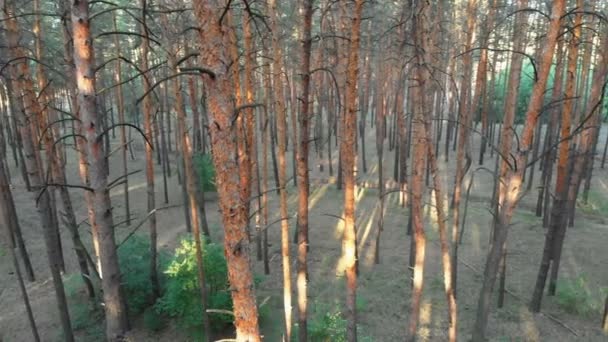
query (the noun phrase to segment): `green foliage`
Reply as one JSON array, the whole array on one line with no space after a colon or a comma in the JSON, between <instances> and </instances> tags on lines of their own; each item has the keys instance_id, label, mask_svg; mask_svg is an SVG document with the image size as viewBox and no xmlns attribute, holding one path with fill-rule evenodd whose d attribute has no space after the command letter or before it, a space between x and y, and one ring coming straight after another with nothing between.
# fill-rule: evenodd
<instances>
[{"instance_id":1,"label":"green foliage","mask_svg":"<svg viewBox=\"0 0 608 342\"><path fill-rule=\"evenodd\" d=\"M345 337L347 324L346 320L342 318L342 315L340 311L328 311L318 317L315 317L311 323L310 328L310 332L311 340L316 341L324 341L328 342L333 341L339 342L346 341Z\"/></svg>"},{"instance_id":2,"label":"green foliage","mask_svg":"<svg viewBox=\"0 0 608 342\"><path fill-rule=\"evenodd\" d=\"M207 192L213 192L217 191L216 187L215 178L215 168L210 154L202 154L198 153L193 156L193 164L199 179L199 185L202 191Z\"/></svg>"},{"instance_id":3,"label":"green foliage","mask_svg":"<svg viewBox=\"0 0 608 342\"><path fill-rule=\"evenodd\" d=\"M99 324L103 319L103 311L101 307L91 304L87 296L84 283L80 274L68 274L63 279L64 287L68 303L68 309L70 314L71 322L73 330L78 332L79 336L79 341L99 341L104 339L103 324ZM57 340L62 341L66 340L61 333Z\"/></svg>"},{"instance_id":4,"label":"green foliage","mask_svg":"<svg viewBox=\"0 0 608 342\"><path fill-rule=\"evenodd\" d=\"M153 295L153 289L150 280L150 244L148 239L140 236L134 235L123 244L118 250L119 263L122 275L122 285L130 312L138 314L144 311L151 303L150 301ZM163 270L167 259L165 253L158 252L159 269ZM159 273L159 281L163 283L162 273Z\"/></svg>"},{"instance_id":5,"label":"green foliage","mask_svg":"<svg viewBox=\"0 0 608 342\"><path fill-rule=\"evenodd\" d=\"M534 68L527 58L523 63L522 68L518 95L516 105L516 110L515 123L522 123L524 118L535 81L534 79L535 75ZM500 71L496 77L495 86L495 99L496 113L499 113L499 117L502 116L505 100L505 96L508 90L508 78L510 70L506 69ZM551 89L553 86L554 72L554 67L552 67L550 73L547 85L547 89ZM548 90L545 94L545 100L548 101L552 92Z\"/></svg>"},{"instance_id":6,"label":"green foliage","mask_svg":"<svg viewBox=\"0 0 608 342\"><path fill-rule=\"evenodd\" d=\"M171 317L178 318L178 323L183 328L194 334L202 332L202 308L197 273L197 264L195 250L195 244L192 238L187 238L182 240L165 272L167 276L166 291L162 298L160 298L156 306L158 312L166 314ZM223 252L223 246L207 242L204 247L203 254L203 263L206 277L209 308L232 311L232 301L228 283L227 264ZM233 316L225 314L211 313L209 317L212 328L219 330L224 328L233 321Z\"/></svg>"},{"instance_id":7,"label":"green foliage","mask_svg":"<svg viewBox=\"0 0 608 342\"><path fill-rule=\"evenodd\" d=\"M594 300L592 293L591 293L584 277L582 276L574 280L564 280L557 283L556 302L562 309L569 313L588 317L593 315L600 310L596 300Z\"/></svg>"},{"instance_id":8,"label":"green foliage","mask_svg":"<svg viewBox=\"0 0 608 342\"><path fill-rule=\"evenodd\" d=\"M585 213L595 215L604 215L608 214L608 199L603 192L591 190L589 190L587 203L584 203L581 199L577 201L578 207Z\"/></svg>"},{"instance_id":9,"label":"green foliage","mask_svg":"<svg viewBox=\"0 0 608 342\"><path fill-rule=\"evenodd\" d=\"M344 318L338 304L335 302L333 306L329 304L315 302L312 306L312 314L309 323L309 337L311 341L328 342L345 342L346 338L347 322ZM365 335L360 325L357 325L357 334L360 341L373 341L370 337ZM365 303L357 301L357 306L365 307ZM297 336L297 331L292 335Z\"/></svg>"}]
</instances>

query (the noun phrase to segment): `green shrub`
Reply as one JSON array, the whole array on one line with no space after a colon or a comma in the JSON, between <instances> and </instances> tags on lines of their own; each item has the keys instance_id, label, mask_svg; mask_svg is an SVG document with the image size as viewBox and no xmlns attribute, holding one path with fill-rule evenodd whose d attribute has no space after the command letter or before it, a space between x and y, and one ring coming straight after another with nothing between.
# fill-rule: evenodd
<instances>
[{"instance_id":1,"label":"green shrub","mask_svg":"<svg viewBox=\"0 0 608 342\"><path fill-rule=\"evenodd\" d=\"M202 306L200 298L200 288L198 284L195 244L192 238L187 238L182 240L165 272L167 276L166 291L162 298L157 303L156 308L159 312L178 319L178 324L183 328L194 334L202 332ZM223 252L223 246L216 244L208 243L204 245L203 260L207 285L208 303L209 308L223 310L232 311L232 301L228 281L227 265ZM211 327L216 330L221 330L233 321L233 315L213 313L209 313Z\"/></svg>"},{"instance_id":2,"label":"green shrub","mask_svg":"<svg viewBox=\"0 0 608 342\"><path fill-rule=\"evenodd\" d=\"M199 179L198 183L202 191L207 192L213 192L217 191L216 187L215 178L215 168L210 154L204 154L198 153L193 156L193 163L197 174Z\"/></svg>"},{"instance_id":3,"label":"green shrub","mask_svg":"<svg viewBox=\"0 0 608 342\"><path fill-rule=\"evenodd\" d=\"M151 305L151 299L153 296L153 289L150 280L150 243L147 238L134 235L125 242L118 250L119 263L122 275L122 283L124 292L130 312L136 314L143 312L145 308ZM159 264L157 269L162 270L165 268L167 258L165 254L159 251L157 256ZM159 279L161 286L164 281L162 272L159 272Z\"/></svg>"},{"instance_id":4,"label":"green shrub","mask_svg":"<svg viewBox=\"0 0 608 342\"><path fill-rule=\"evenodd\" d=\"M592 295L589 291L584 278L582 276L573 281L569 280L560 281L557 285L556 298L557 304L564 310L570 313L585 316L590 316L599 310Z\"/></svg>"},{"instance_id":5,"label":"green shrub","mask_svg":"<svg viewBox=\"0 0 608 342\"><path fill-rule=\"evenodd\" d=\"M343 317L343 315L336 303L333 307L327 304L322 304L314 303L312 312L313 310L312 318L309 324L309 337L311 341L328 342L345 342L346 340L347 321ZM360 325L357 325L357 333L359 341L373 341L370 337L365 335ZM297 336L297 326L294 335Z\"/></svg>"}]
</instances>

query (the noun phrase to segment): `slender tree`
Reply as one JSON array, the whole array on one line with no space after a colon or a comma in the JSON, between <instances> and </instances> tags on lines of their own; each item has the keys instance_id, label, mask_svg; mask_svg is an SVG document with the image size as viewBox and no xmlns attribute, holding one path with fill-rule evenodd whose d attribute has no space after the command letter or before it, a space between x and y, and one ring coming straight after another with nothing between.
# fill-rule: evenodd
<instances>
[{"instance_id":1,"label":"slender tree","mask_svg":"<svg viewBox=\"0 0 608 342\"><path fill-rule=\"evenodd\" d=\"M77 0L72 4L72 25L75 69L80 115L82 123L82 133L86 141L86 155L88 156L90 185L94 204L95 217L98 227L96 238L99 242L99 256L101 268L103 272L102 284L106 323L106 337L108 341L119 341L123 339L129 327L126 302L121 289L121 275L118 262L117 250L114 235L114 225L110 200L106 167L107 160L102 141L103 137L99 120L95 82L95 62L89 18L89 2L85 0Z\"/></svg>"},{"instance_id":2,"label":"slender tree","mask_svg":"<svg viewBox=\"0 0 608 342\"><path fill-rule=\"evenodd\" d=\"M307 254L309 246L308 235L309 177L308 167L309 148L310 88L311 79L310 75L311 53L311 33L313 10L313 0L301 0L299 11L302 18L301 45L302 51L300 94L299 98L300 108L299 118L300 116L299 149L297 158L298 188L298 219L297 223L298 237L297 278L299 341L304 342L308 340L307 329L307 284L308 280L307 261Z\"/></svg>"}]
</instances>

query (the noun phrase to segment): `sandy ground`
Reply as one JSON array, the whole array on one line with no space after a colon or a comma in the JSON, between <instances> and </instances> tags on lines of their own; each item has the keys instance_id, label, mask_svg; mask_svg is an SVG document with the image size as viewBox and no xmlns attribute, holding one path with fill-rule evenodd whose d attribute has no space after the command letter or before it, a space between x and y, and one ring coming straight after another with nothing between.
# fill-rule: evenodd
<instances>
[{"instance_id":1,"label":"sandy ground","mask_svg":"<svg viewBox=\"0 0 608 342\"><path fill-rule=\"evenodd\" d=\"M359 188L357 194L357 219L360 265L359 290L359 321L362 335L370 336L374 341L402 341L405 336L410 299L408 260L410 242L406 233L408 212L399 205L397 193L388 196L384 230L381 241L381 264L373 264L375 246L378 192L374 189ZM600 330L600 311L588 317L580 317L568 313L558 306L554 298L544 297L543 311L572 329L576 335L546 315L531 314L525 307L531 294L541 256L545 231L533 212L536 199L536 190L525 197L516 214L510 231L507 273L507 288L518 297L507 294L505 307L492 312L489 321L488 335L492 341L606 341ZM335 178L328 175L328 166L320 173L317 158L311 145L310 251L309 264L310 275L309 298L312 307L343 306L345 284L340 271L341 222L331 215L341 215L342 193L334 187ZM473 325L485 256L487 252L491 217L488 208L492 191L491 177L480 170L475 175L458 269L459 338L468 339ZM583 276L593 301L599 308L603 302L600 291L608 285L606 242L608 238L608 213L586 213L579 209L574 227L568 230L559 278L573 280ZM57 341L61 339L60 328L52 285L47 267L46 253L32 194L26 192L13 163L10 161L16 203L21 224L38 281L26 284L43 341ZM424 294L419 332L421 340L436 341L446 340L447 315L434 210L430 201L425 207L427 242ZM11 262L4 245L0 251L0 341L8 342L32 340ZM271 272L256 290L261 301L270 296L271 317L262 322L262 330L268 341L279 341L282 317L280 237L278 224L269 228ZM159 246L171 251L185 231L182 207L163 210L158 216ZM143 171L129 178L133 223L138 223L146 214L145 176ZM137 320L130 339L134 341L187 341L188 337L171 325L160 333L148 333ZM175 174L169 180L169 203L163 203L161 167L156 166L156 190L158 206L182 204L182 195ZM368 174L359 173L358 179L361 183L377 181L374 129L368 129L367 150ZM599 201L608 201L608 171L596 169L592 188ZM218 242L222 238L221 223L216 201L208 201L206 206L213 239ZM69 274L77 271L73 249L66 230L62 227L64 251ZM122 186L111 191L115 222L124 221ZM440 170L446 190L452 188L454 169L453 159L446 168L442 152ZM84 220L86 214L81 190L70 190L79 220ZM69 179L78 185L75 154L70 151L67 169ZM386 177L392 177L394 153L386 148L384 164ZM139 143L135 160L129 162L129 171L143 169L143 154ZM297 192L291 181L289 191L290 216L295 217ZM119 155L113 155L110 162L112 180L121 174ZM271 223L278 215L278 198L273 192L270 201ZM131 231L131 227L120 225L115 232L119 240ZM90 233L87 226L82 226L81 233L90 249ZM254 262L255 272L263 275L262 262ZM488 154L484 165L493 168L494 162ZM477 154L475 150L471 171L477 168ZM87 341L91 339L77 332L78 341ZM336 173L336 148L332 146ZM145 236L145 225L138 232ZM604 127L602 143L608 128ZM294 230L295 218L289 224Z\"/></svg>"}]
</instances>

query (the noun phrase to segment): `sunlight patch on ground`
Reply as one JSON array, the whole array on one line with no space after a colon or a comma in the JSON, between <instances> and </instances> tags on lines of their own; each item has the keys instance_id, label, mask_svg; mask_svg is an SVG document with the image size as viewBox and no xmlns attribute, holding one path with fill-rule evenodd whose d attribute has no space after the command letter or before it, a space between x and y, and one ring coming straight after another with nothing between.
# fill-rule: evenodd
<instances>
[{"instance_id":1,"label":"sunlight patch on ground","mask_svg":"<svg viewBox=\"0 0 608 342\"><path fill-rule=\"evenodd\" d=\"M128 189L129 191L130 192L134 190L140 189L146 186L148 184L145 182L140 182L140 183L132 185L130 185ZM110 191L111 195L111 197L122 195L124 194L124 189L125 188L121 187L117 189L115 187L114 189Z\"/></svg>"},{"instance_id":2,"label":"sunlight patch on ground","mask_svg":"<svg viewBox=\"0 0 608 342\"><path fill-rule=\"evenodd\" d=\"M355 204L358 204L362 198L364 198L367 191L367 189L362 187L355 187Z\"/></svg>"},{"instance_id":3,"label":"sunlight patch on ground","mask_svg":"<svg viewBox=\"0 0 608 342\"><path fill-rule=\"evenodd\" d=\"M312 193L309 200L309 210L310 210L316 206L316 205L323 197L326 193L328 188L329 188L329 184L325 184L315 189Z\"/></svg>"},{"instance_id":4,"label":"sunlight patch on ground","mask_svg":"<svg viewBox=\"0 0 608 342\"><path fill-rule=\"evenodd\" d=\"M177 228L173 229L171 234L159 234L158 243L160 246L169 245L170 242L176 241L176 236L177 238L178 232L182 233L186 232L186 228L185 224L180 224Z\"/></svg>"},{"instance_id":5,"label":"sunlight patch on ground","mask_svg":"<svg viewBox=\"0 0 608 342\"><path fill-rule=\"evenodd\" d=\"M599 181L604 190L607 190L608 192L608 185L603 181L605 180L599 179Z\"/></svg>"},{"instance_id":6,"label":"sunlight patch on ground","mask_svg":"<svg viewBox=\"0 0 608 342\"><path fill-rule=\"evenodd\" d=\"M344 213L343 210L340 214L339 218L336 217L336 222L337 220L334 230L334 238L337 240L341 240L344 230L344 221L342 218L344 217Z\"/></svg>"},{"instance_id":7,"label":"sunlight patch on ground","mask_svg":"<svg viewBox=\"0 0 608 342\"><path fill-rule=\"evenodd\" d=\"M463 242L468 232L469 233L471 234L473 247L478 254L482 251L481 246L480 226L476 223L472 223L474 224L469 224L470 227L469 232L465 231L465 236L463 236Z\"/></svg>"},{"instance_id":8,"label":"sunlight patch on ground","mask_svg":"<svg viewBox=\"0 0 608 342\"><path fill-rule=\"evenodd\" d=\"M422 304L420 310L420 325L418 331L419 336L423 339L430 339L430 325L432 322L431 317L432 319L432 303L426 299Z\"/></svg>"},{"instance_id":9,"label":"sunlight patch on ground","mask_svg":"<svg viewBox=\"0 0 608 342\"><path fill-rule=\"evenodd\" d=\"M367 240L374 225L375 219L376 214L378 210L378 206L375 206L371 214L368 218L367 223L364 230L363 235L359 240L359 246L358 244L359 252L359 257L360 259L363 252L364 252L364 248L363 248L366 244ZM369 266L373 265L374 259L374 248L371 244L365 251L365 255L364 259L365 263L365 266ZM356 236L361 236L361 229L359 229ZM360 228L363 225L359 225Z\"/></svg>"},{"instance_id":10,"label":"sunlight patch on ground","mask_svg":"<svg viewBox=\"0 0 608 342\"><path fill-rule=\"evenodd\" d=\"M533 314L528 311L526 307L520 307L520 318L522 326L522 332L524 335L526 341L540 341L540 334L536 325Z\"/></svg>"}]
</instances>

